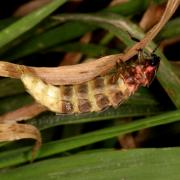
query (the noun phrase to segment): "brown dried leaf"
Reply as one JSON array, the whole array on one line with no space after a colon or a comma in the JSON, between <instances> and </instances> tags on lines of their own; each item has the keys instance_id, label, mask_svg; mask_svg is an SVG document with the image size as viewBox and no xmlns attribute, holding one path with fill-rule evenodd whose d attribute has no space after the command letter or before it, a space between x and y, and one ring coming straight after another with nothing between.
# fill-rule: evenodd
<instances>
[{"instance_id":1,"label":"brown dried leaf","mask_svg":"<svg viewBox=\"0 0 180 180\"><path fill-rule=\"evenodd\" d=\"M22 139L26 139L28 138L36 140L36 143L33 149L32 160L34 159L35 154L40 147L42 143L41 138L41 136L39 130L35 127L31 125L21 124L13 123L15 124L0 124L0 142L5 141L12 141Z\"/></svg>"},{"instance_id":2,"label":"brown dried leaf","mask_svg":"<svg viewBox=\"0 0 180 180\"><path fill-rule=\"evenodd\" d=\"M52 84L56 85L75 84L79 84L79 83L87 81L101 74L103 74L107 72L115 66L117 60L122 58L122 54L118 54L116 55L112 55L103 57L92 62L89 62L81 64L69 66L64 66L52 68L41 67L41 68L25 66L2 61L0 61L0 76L7 77L16 78L20 78L22 73L27 72L25 73L30 73L40 78L46 82Z\"/></svg>"}]
</instances>

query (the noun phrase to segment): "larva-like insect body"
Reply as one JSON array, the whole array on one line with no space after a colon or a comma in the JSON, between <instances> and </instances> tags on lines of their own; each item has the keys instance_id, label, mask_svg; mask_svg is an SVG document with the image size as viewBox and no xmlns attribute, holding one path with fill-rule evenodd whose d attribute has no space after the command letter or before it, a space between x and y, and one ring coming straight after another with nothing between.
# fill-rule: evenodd
<instances>
[{"instance_id":1,"label":"larva-like insect body","mask_svg":"<svg viewBox=\"0 0 180 180\"><path fill-rule=\"evenodd\" d=\"M116 83L112 83L112 78L113 74L102 77L98 77L93 80L87 82L82 84L74 85L66 85L57 87L49 84L44 83L43 81L29 74L23 74L21 78L28 92L41 104L45 106L52 111L59 113L67 114L76 113L83 113L87 112L100 111L110 106L118 106L122 102L129 97L132 92L128 88L128 87L120 77Z\"/></svg>"},{"instance_id":2,"label":"larva-like insect body","mask_svg":"<svg viewBox=\"0 0 180 180\"><path fill-rule=\"evenodd\" d=\"M91 112L95 112L100 111L107 108L111 106L116 107L127 99L131 95L141 86L148 86L151 82L154 77L156 72L159 65L159 58L153 54L151 58L147 60L132 62L134 63L123 64L123 67L116 72L102 77L98 77L90 81L81 84L75 85L64 85L59 87L44 83L43 81L32 75L27 73L22 74L21 79L30 94L41 104L45 106L50 110L54 112L65 114L80 113ZM114 76L118 76L117 80L113 82Z\"/></svg>"}]
</instances>

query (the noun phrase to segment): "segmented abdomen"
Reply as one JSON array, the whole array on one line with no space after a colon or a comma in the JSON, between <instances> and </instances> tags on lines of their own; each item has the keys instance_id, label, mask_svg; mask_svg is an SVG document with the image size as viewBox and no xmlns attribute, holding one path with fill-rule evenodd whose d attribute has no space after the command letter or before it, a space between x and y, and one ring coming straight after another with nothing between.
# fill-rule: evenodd
<instances>
[{"instance_id":1,"label":"segmented abdomen","mask_svg":"<svg viewBox=\"0 0 180 180\"><path fill-rule=\"evenodd\" d=\"M93 80L81 84L75 85L69 85L59 86L59 87L44 83L43 81L29 74L23 74L21 79L28 91L39 103L45 106L52 111L59 113L67 114L78 113L83 113L87 112L100 111L111 106L115 107L117 106L130 96L132 92L129 89L127 84L120 78L115 82L117 83L112 83L112 75L108 75L103 77L98 77Z\"/></svg>"}]
</instances>

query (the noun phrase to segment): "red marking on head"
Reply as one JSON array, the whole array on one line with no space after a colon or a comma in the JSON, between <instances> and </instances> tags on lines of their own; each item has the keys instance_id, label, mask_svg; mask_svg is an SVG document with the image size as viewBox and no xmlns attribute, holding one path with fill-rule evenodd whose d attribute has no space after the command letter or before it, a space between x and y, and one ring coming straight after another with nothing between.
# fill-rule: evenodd
<instances>
[{"instance_id":1,"label":"red marking on head","mask_svg":"<svg viewBox=\"0 0 180 180\"><path fill-rule=\"evenodd\" d=\"M140 85L144 86L148 86L151 82L155 75L155 74L157 67L148 65L149 66L145 66L145 67L141 65L139 65L135 67L136 71L135 76L136 83L138 83Z\"/></svg>"},{"instance_id":2,"label":"red marking on head","mask_svg":"<svg viewBox=\"0 0 180 180\"><path fill-rule=\"evenodd\" d=\"M145 70L145 74L146 73L150 72L155 71L156 67L152 66L147 66Z\"/></svg>"},{"instance_id":3,"label":"red marking on head","mask_svg":"<svg viewBox=\"0 0 180 180\"><path fill-rule=\"evenodd\" d=\"M123 75L123 78L129 90L129 92L133 93L137 90L139 86L149 86L154 78L156 71L158 67L159 66L151 66L148 61L143 64L137 64L137 65L126 70Z\"/></svg>"}]
</instances>

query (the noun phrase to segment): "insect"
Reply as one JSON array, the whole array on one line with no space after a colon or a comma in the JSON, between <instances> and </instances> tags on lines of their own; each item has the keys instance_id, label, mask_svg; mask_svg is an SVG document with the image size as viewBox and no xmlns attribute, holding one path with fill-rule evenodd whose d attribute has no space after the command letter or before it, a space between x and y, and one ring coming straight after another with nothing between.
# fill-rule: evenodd
<instances>
[{"instance_id":1,"label":"insect","mask_svg":"<svg viewBox=\"0 0 180 180\"><path fill-rule=\"evenodd\" d=\"M119 61L116 70L110 74L101 77L97 77L94 79L87 82L75 85L70 85L52 86L54 85L44 83L42 80L30 74L26 73L22 73L21 79L28 92L34 97L36 101L48 108L51 111L62 114L76 114L90 112L96 112L101 111L111 106L116 107L124 102L130 96L141 86L149 86L154 78L160 62L160 58L152 52L150 55L145 54L142 50L138 50L138 58L137 56L131 59L127 62L123 62Z\"/></svg>"},{"instance_id":2,"label":"insect","mask_svg":"<svg viewBox=\"0 0 180 180\"><path fill-rule=\"evenodd\" d=\"M160 58L152 52L150 55L146 54L141 50L139 50L138 55L134 57L127 62L118 61L117 66L113 72L107 75L96 78L86 82L80 84L68 85L54 86L50 84L45 83L40 79L29 73L27 73L20 68L19 69L21 72L21 79L28 92L33 96L35 100L46 107L51 111L55 112L59 114L77 114L89 112L97 112L106 109L111 106L116 107L122 103L137 90L141 86L149 86L153 80L158 69L160 61ZM42 142L41 137L39 130L35 127L31 125L15 123L9 121L9 123L4 123L3 118L0 121L0 141L9 141L26 138L31 138L36 140L36 143L33 149L32 153L32 157L31 162L35 156L37 151L40 147Z\"/></svg>"}]
</instances>

